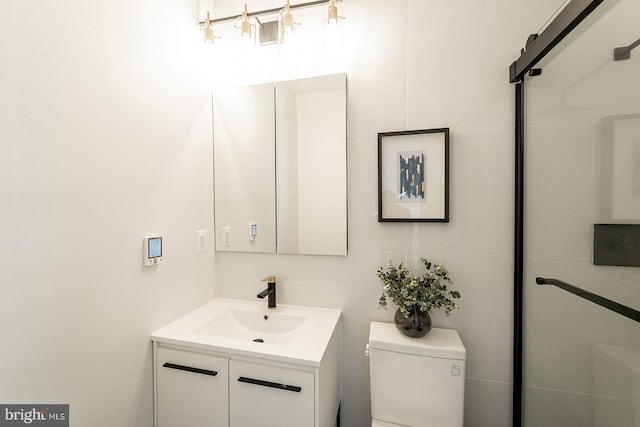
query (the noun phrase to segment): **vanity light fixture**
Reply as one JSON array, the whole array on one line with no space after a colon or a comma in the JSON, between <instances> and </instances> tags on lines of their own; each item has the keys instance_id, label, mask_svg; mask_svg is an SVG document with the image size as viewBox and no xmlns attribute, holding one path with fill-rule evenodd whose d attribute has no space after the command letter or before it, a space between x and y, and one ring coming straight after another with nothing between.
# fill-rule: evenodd
<instances>
[{"instance_id":1,"label":"vanity light fixture","mask_svg":"<svg viewBox=\"0 0 640 427\"><path fill-rule=\"evenodd\" d=\"M341 50L342 44L342 24L340 20L345 18L338 15L338 8L335 3L335 0L330 0L327 12L327 18L324 27L324 49L328 52L337 52Z\"/></svg>"},{"instance_id":2,"label":"vanity light fixture","mask_svg":"<svg viewBox=\"0 0 640 427\"><path fill-rule=\"evenodd\" d=\"M210 13L211 12L207 11L207 17L203 30L204 41L213 43L215 38L214 32L211 24Z\"/></svg>"},{"instance_id":3,"label":"vanity light fixture","mask_svg":"<svg viewBox=\"0 0 640 427\"><path fill-rule=\"evenodd\" d=\"M249 22L247 9L247 5L245 2L244 9L241 18L242 21L239 27L236 27L240 29L241 38L246 39L250 39L252 35L252 24Z\"/></svg>"},{"instance_id":4,"label":"vanity light fixture","mask_svg":"<svg viewBox=\"0 0 640 427\"><path fill-rule=\"evenodd\" d=\"M327 18L324 22L330 26L336 26L343 17L339 16L337 4L344 0L317 0L296 4L290 4L290 0L286 0L285 8L276 8L250 12L248 10L247 4L244 5L244 10L240 16L230 16L214 19L210 19L210 15L207 11L207 20L198 23L203 31L205 40L211 42L215 38L212 27L218 24L226 23L235 21L239 36L246 43L255 40L255 24L251 22L254 20L260 23L257 18L278 15L279 31L283 34L292 34L294 31L294 26L299 24L294 21L292 10L324 6L328 6L327 12Z\"/></svg>"},{"instance_id":5,"label":"vanity light fixture","mask_svg":"<svg viewBox=\"0 0 640 427\"><path fill-rule=\"evenodd\" d=\"M293 16L291 13L291 9L290 2L291 1L287 0L283 10L280 13L281 24L282 28L282 32L285 34L289 34L293 32L294 21L293 20Z\"/></svg>"},{"instance_id":6,"label":"vanity light fixture","mask_svg":"<svg viewBox=\"0 0 640 427\"><path fill-rule=\"evenodd\" d=\"M289 56L295 56L296 52L296 43L294 31L294 25L300 25L294 21L293 15L291 12L290 0L287 0L284 8L280 11L278 19L278 34L279 52L284 55Z\"/></svg>"},{"instance_id":7,"label":"vanity light fixture","mask_svg":"<svg viewBox=\"0 0 640 427\"><path fill-rule=\"evenodd\" d=\"M334 23L339 19L344 19L344 17L338 16L338 9L336 4L345 1L343 0L316 0L303 3L295 4L291 5L288 0L285 8L286 10L288 4L289 12L298 9L323 6L328 4L329 17L328 19ZM226 23L241 19L251 25L250 21L247 19L256 18L269 15L274 15L280 12L281 8L268 9L252 12L248 12L246 3L245 5L244 12L239 16L230 16L207 20L212 25ZM206 26L207 21L203 21L198 24L203 28Z\"/></svg>"},{"instance_id":8,"label":"vanity light fixture","mask_svg":"<svg viewBox=\"0 0 640 427\"><path fill-rule=\"evenodd\" d=\"M337 24L339 18L338 13L338 9L336 5L335 4L335 0L330 0L330 3L328 7L328 18L327 20L328 24L332 25Z\"/></svg>"}]
</instances>

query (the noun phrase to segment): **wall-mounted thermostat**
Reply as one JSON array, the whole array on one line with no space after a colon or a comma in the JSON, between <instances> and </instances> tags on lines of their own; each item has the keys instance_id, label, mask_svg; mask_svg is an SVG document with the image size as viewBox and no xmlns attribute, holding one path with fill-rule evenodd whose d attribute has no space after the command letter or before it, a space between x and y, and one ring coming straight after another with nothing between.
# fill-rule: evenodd
<instances>
[{"instance_id":1,"label":"wall-mounted thermostat","mask_svg":"<svg viewBox=\"0 0 640 427\"><path fill-rule=\"evenodd\" d=\"M256 223L252 223L250 224L249 225L249 239L250 241L254 241L256 240L257 232L257 225Z\"/></svg>"},{"instance_id":2,"label":"wall-mounted thermostat","mask_svg":"<svg viewBox=\"0 0 640 427\"><path fill-rule=\"evenodd\" d=\"M162 237L145 237L144 240L144 261L143 259L144 266L152 266L157 265L162 262Z\"/></svg>"}]
</instances>

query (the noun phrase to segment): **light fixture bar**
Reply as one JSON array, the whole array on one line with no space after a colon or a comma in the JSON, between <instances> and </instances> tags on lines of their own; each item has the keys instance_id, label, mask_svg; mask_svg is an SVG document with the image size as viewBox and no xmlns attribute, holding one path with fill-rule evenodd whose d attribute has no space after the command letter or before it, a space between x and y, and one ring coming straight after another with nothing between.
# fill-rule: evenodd
<instances>
[{"instance_id":1,"label":"light fixture bar","mask_svg":"<svg viewBox=\"0 0 640 427\"><path fill-rule=\"evenodd\" d=\"M327 4L331 1L325 0L317 0L293 5L290 5L290 9L293 10L305 8L318 6ZM282 9L282 5L280 7L247 13L247 17L249 18L275 14L279 13ZM214 19L210 19L209 22L211 25L223 23L228 22L232 22L238 19L241 15L235 15ZM199 22L199 26L206 26L206 20ZM337 2L341 2L343 0L334 0Z\"/></svg>"}]
</instances>

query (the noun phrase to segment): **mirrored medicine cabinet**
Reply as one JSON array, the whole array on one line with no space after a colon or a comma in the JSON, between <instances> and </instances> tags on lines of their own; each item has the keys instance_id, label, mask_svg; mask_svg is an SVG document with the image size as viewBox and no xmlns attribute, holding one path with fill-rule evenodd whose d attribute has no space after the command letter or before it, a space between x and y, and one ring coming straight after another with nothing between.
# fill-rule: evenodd
<instances>
[{"instance_id":1,"label":"mirrored medicine cabinet","mask_svg":"<svg viewBox=\"0 0 640 427\"><path fill-rule=\"evenodd\" d=\"M215 234L216 250L221 251L327 255L347 255L346 94L346 74L335 74L326 76L215 90L213 96Z\"/></svg>"}]
</instances>

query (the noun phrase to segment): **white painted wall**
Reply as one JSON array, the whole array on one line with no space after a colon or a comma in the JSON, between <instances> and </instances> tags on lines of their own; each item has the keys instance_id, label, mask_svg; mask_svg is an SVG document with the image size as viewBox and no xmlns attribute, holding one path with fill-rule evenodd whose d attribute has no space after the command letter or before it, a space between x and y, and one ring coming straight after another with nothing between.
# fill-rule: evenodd
<instances>
[{"instance_id":1,"label":"white painted wall","mask_svg":"<svg viewBox=\"0 0 640 427\"><path fill-rule=\"evenodd\" d=\"M152 423L152 372L149 333L213 297L214 251L196 255L195 229L213 229L211 97L200 60L203 46L196 28L196 2L183 0L164 2L114 0L109 2L64 0L54 2L5 0L0 5L0 225L2 232L0 251L0 403L70 403L71 425L101 427L150 427ZM157 268L142 267L142 237L151 233L165 236L165 262Z\"/></svg>"},{"instance_id":2,"label":"white painted wall","mask_svg":"<svg viewBox=\"0 0 640 427\"><path fill-rule=\"evenodd\" d=\"M333 307L343 309L342 402L342 423L349 427L370 426L368 361L363 352L370 320L392 321L393 311L377 310L380 287L374 271L389 259L414 265L422 255L447 265L462 296L462 310L447 318L440 314L434 316L435 326L457 328L468 350L465 411L466 425L476 427L511 426L511 384L513 240L513 88L508 82L508 66L518 55L529 34L541 26L562 2L553 0L535 1L521 0L397 0L349 0L344 2L346 59L343 66L348 75L348 112L349 253L348 257L326 257L220 253L217 257L217 284L221 295L252 300L263 287L259 279L270 273L278 276L278 298L283 303ZM446 224L377 223L377 132L438 127L451 127L450 223Z\"/></svg>"}]
</instances>

